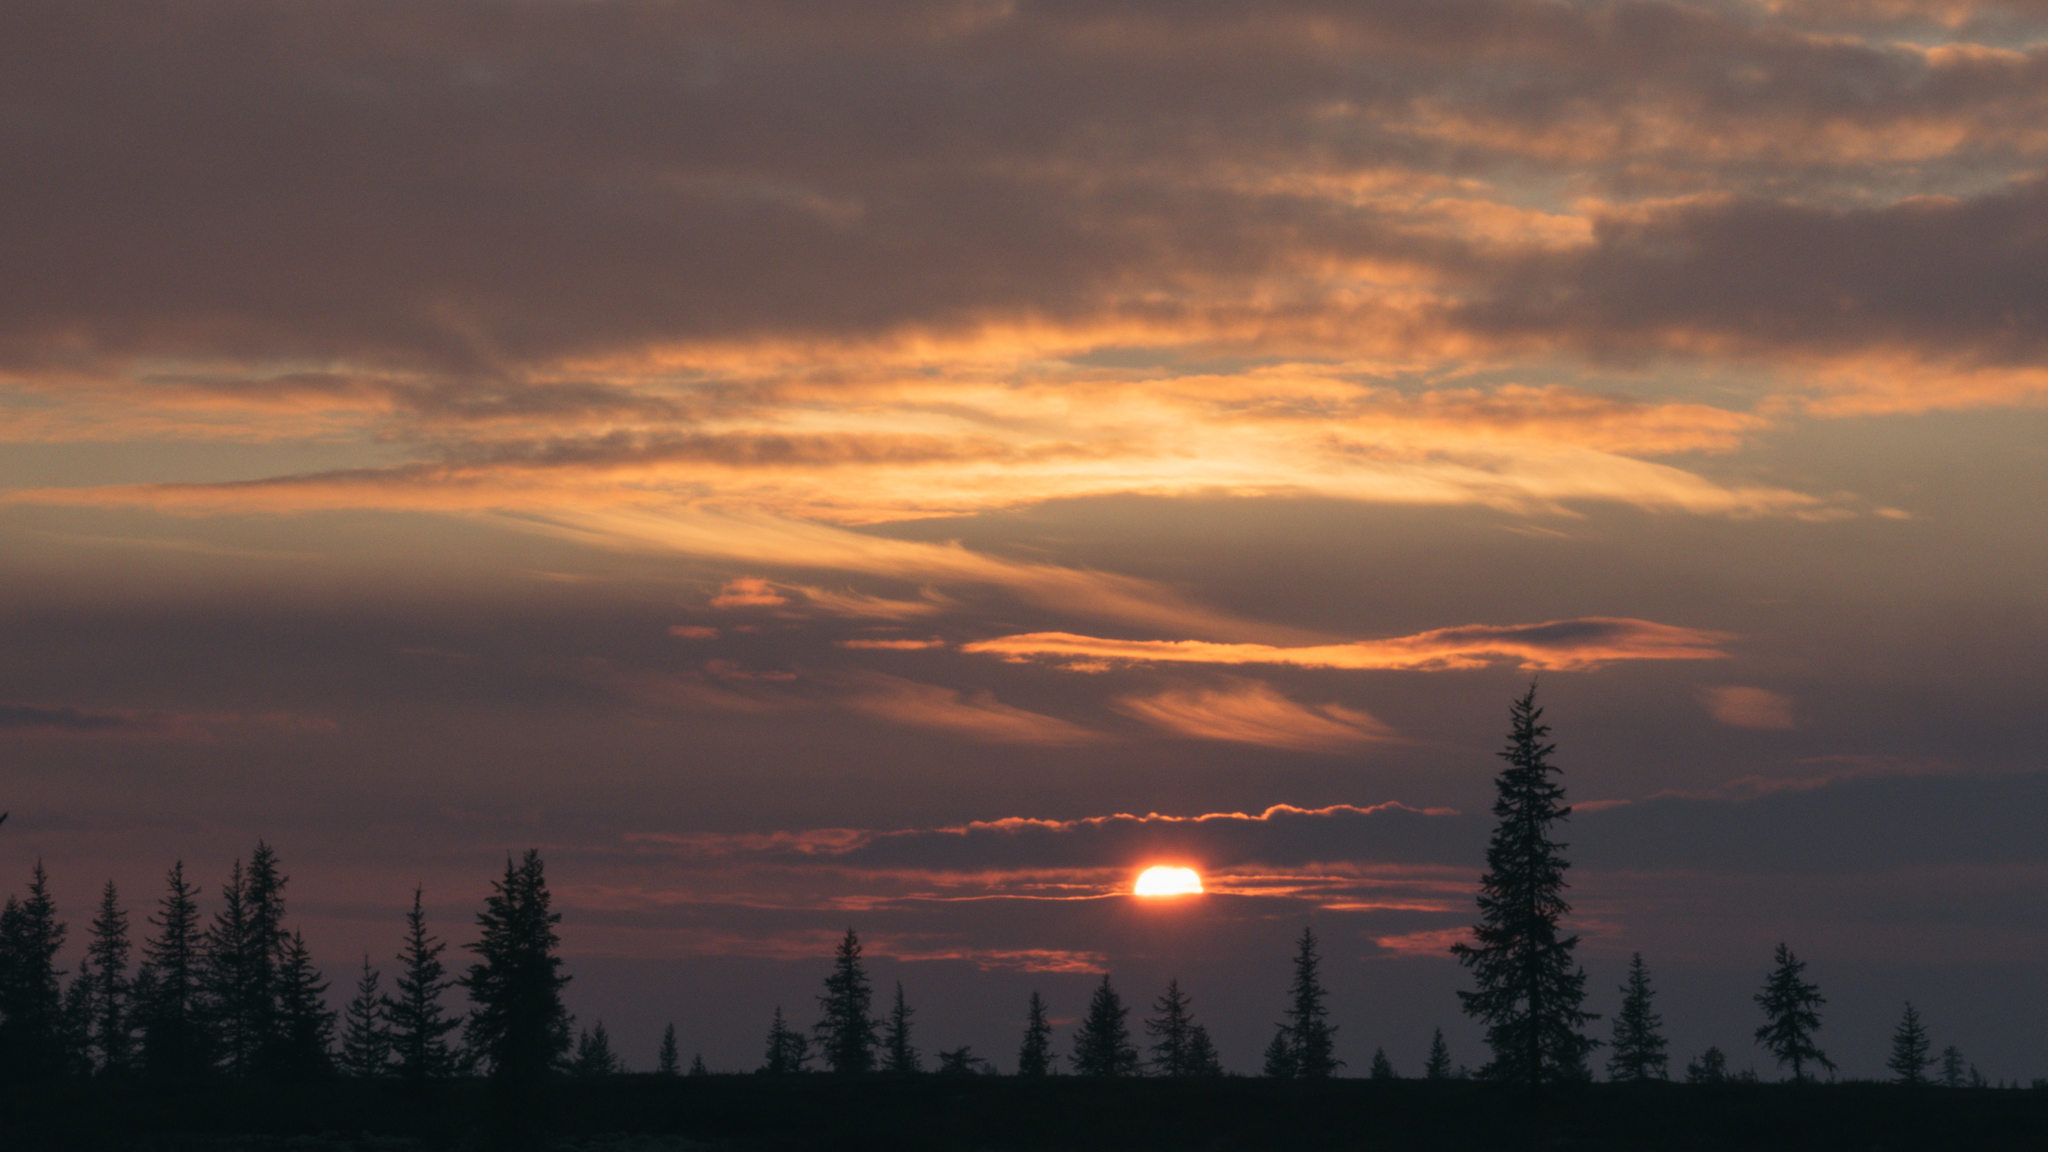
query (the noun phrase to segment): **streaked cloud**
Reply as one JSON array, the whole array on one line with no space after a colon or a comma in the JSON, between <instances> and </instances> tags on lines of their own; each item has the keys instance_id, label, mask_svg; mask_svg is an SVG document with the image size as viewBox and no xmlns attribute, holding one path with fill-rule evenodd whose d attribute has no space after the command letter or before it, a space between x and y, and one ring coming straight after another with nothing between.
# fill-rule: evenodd
<instances>
[{"instance_id":1,"label":"streaked cloud","mask_svg":"<svg viewBox=\"0 0 2048 1152\"><path fill-rule=\"evenodd\" d=\"M1230 665L1269 664L1314 668L1440 670L1470 669L1507 661L1527 670L1585 670L1622 660L1696 660L1725 658L1720 646L1735 638L1731 634L1623 618L1584 618L1514 626L1469 625L1380 640L1286 648L1260 644L1106 639L1065 633L1024 634L965 644L961 650L1013 659L1069 659Z\"/></svg>"},{"instance_id":2,"label":"streaked cloud","mask_svg":"<svg viewBox=\"0 0 2048 1152\"><path fill-rule=\"evenodd\" d=\"M869 671L853 681L854 691L845 704L854 710L907 726L938 729L974 739L998 742L1055 745L1089 743L1105 739L1101 735L1064 720L1002 704L987 690L970 693Z\"/></svg>"},{"instance_id":3,"label":"streaked cloud","mask_svg":"<svg viewBox=\"0 0 2048 1152\"><path fill-rule=\"evenodd\" d=\"M1397 738L1393 731L1369 714L1332 703L1311 707L1293 702L1264 682L1234 678L1223 688L1178 688L1147 695L1121 697L1115 704L1118 710L1176 735L1311 751L1336 751L1363 743Z\"/></svg>"}]
</instances>

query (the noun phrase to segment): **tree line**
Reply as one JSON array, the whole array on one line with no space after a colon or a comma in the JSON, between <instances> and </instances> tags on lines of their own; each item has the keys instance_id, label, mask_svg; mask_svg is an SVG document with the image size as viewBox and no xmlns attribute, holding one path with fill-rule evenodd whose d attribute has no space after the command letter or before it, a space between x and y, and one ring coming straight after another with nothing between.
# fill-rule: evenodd
<instances>
[{"instance_id":1,"label":"tree line","mask_svg":"<svg viewBox=\"0 0 2048 1152\"><path fill-rule=\"evenodd\" d=\"M259 841L246 864L236 861L220 891L221 907L205 922L181 862L170 868L131 974L130 924L113 882L106 883L78 968L67 984L56 962L67 935L39 861L23 898L9 897L0 912L0 1077L13 1081L58 1076L240 1077L286 1081L334 1075L424 1083L460 1075L486 1075L515 1093L556 1071L596 1077L625 1070L603 1023L575 1032L560 995L567 982L539 851L510 859L478 915L472 963L457 973L443 957L447 945L428 930L418 887L404 921L396 977L387 993L380 969L364 955L352 996L337 1014L301 933L287 925L285 876L275 850ZM1451 948L1476 985L1458 993L1464 1011L1484 1024L1492 1059L1476 1072L1454 1066L1439 1027L1422 1068L1427 1079L1478 1078L1535 1088L1593 1078L1589 1056L1603 1043L1586 1035L1585 974L1573 958L1580 938L1563 933L1567 861L1552 831L1570 815L1533 685L1510 706L1510 730L1472 938ZM1017 1076L1223 1076L1217 1049L1177 978L1171 980L1134 1036L1124 1002L1105 972L1064 1056L1054 1050L1047 1003L1033 991L1016 1060ZM890 1010L878 1016L858 934L849 926L823 984L817 1024L800 1031L775 1007L759 1072L783 1076L821 1067L840 1074L924 1072L905 991L898 982ZM1296 944L1284 1015L1262 1057L1263 1076L1322 1081L1339 1073L1317 936L1305 927ZM1816 1042L1825 1000L1783 943L1755 1001L1765 1017L1754 1038L1798 1082L1837 1068ZM1617 1082L1670 1079L1669 1057L1648 968L1639 952L1632 959L1604 1070ZM1907 1002L1886 1064L1902 1084L1985 1085L1953 1045L1936 1057L1918 1011ZM1683 1070L1688 1083L1756 1079L1754 1072L1731 1073L1724 1053L1710 1047ZM933 1054L941 1074L992 1073L993 1063L966 1046ZM667 1026L655 1071L683 1075L675 1029ZM1382 1048L1366 1073L1377 1080L1399 1078ZM466 1014L449 1010L443 996L459 987L469 1000ZM708 1073L700 1054L687 1072Z\"/></svg>"}]
</instances>

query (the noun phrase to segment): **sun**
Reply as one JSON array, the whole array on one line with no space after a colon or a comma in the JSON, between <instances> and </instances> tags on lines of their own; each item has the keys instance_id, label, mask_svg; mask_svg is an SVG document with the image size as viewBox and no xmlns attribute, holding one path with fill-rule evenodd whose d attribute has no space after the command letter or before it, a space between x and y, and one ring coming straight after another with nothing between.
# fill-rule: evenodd
<instances>
[{"instance_id":1,"label":"sun","mask_svg":"<svg viewBox=\"0 0 2048 1152\"><path fill-rule=\"evenodd\" d=\"M1137 878L1133 891L1137 896L1166 896L1203 893L1204 889L1200 876L1192 868L1167 866L1156 866L1145 869Z\"/></svg>"}]
</instances>

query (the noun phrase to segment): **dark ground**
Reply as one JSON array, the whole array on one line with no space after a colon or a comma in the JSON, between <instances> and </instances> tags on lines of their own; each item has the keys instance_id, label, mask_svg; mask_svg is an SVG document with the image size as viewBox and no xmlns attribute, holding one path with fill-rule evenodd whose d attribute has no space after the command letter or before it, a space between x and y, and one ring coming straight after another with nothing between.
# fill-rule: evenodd
<instances>
[{"instance_id":1,"label":"dark ground","mask_svg":"<svg viewBox=\"0 0 2048 1152\"><path fill-rule=\"evenodd\" d=\"M1348 1080L1311 1084L1236 1078L1210 1081L960 1078L711 1077L674 1079L637 1075L555 1083L539 1102L544 1125L507 1133L502 1109L481 1082L457 1082L424 1099L391 1085L341 1081L282 1087L211 1083L182 1088L103 1082L13 1086L0 1094L0 1150L180 1152L418 1152L513 1145L573 1152L760 1152L879 1149L942 1152L1033 1152L1058 1149L1302 1150L1379 1149L1763 1149L1903 1152L1910 1149L2048 1150L2048 1090L1907 1089L1883 1084L1585 1085L1537 1099L1481 1083Z\"/></svg>"}]
</instances>

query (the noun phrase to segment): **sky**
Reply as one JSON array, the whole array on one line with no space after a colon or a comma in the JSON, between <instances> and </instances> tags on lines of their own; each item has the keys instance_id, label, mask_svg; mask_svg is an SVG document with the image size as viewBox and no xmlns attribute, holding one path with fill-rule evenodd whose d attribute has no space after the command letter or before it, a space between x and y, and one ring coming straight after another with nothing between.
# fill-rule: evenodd
<instances>
[{"instance_id":1,"label":"sky","mask_svg":"<svg viewBox=\"0 0 2048 1152\"><path fill-rule=\"evenodd\" d=\"M260 838L281 853L290 909L341 1000L365 954L389 974L415 884L434 928L459 949L507 853L540 847L560 913L570 1008L646 1069L665 1023L715 1070L753 1069L775 1006L807 1025L837 937L856 928L884 997L902 982L925 1053L966 1044L1010 1069L1030 991L1047 996L1061 1049L1101 973L1142 1009L1177 976L1232 1070L1256 1072L1304 926L1322 938L1340 1057L1362 1075L1376 1047L1414 1075L1438 1026L1461 1064L1486 1058L1447 947L1471 926L1510 701L1536 682L1574 813L1562 830L1595 1036L1606 1037L1630 954L1649 964L1677 1068L1712 1044L1770 1077L1752 997L1783 940L1829 999L1819 1040L1847 1076L1879 1077L1904 1001L1993 1080L2048 1077L2048 707L2048 4L2037 0L1095 0L697 0L11 0L0 17L0 735L0 891L44 860L76 943L110 877L139 925L174 860L213 892ZM1199 869L1205 896L1135 899L1136 872L1160 862Z\"/></svg>"}]
</instances>

